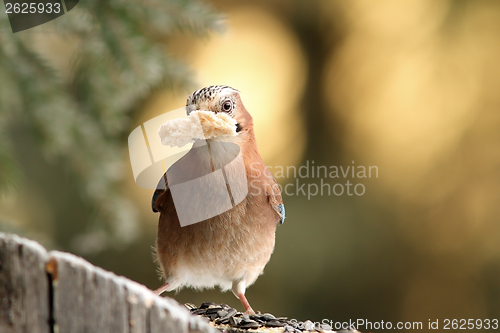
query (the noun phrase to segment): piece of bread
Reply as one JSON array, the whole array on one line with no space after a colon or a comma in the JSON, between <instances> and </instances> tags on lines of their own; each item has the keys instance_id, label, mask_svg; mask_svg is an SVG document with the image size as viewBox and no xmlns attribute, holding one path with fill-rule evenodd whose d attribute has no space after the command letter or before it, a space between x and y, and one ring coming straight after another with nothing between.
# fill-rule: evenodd
<instances>
[{"instance_id":1,"label":"piece of bread","mask_svg":"<svg viewBox=\"0 0 500 333\"><path fill-rule=\"evenodd\" d=\"M174 147L181 147L192 142L196 139L207 139L224 136L236 136L236 120L224 113L216 113L209 111L192 111L187 118L181 118L168 121L160 127L158 131L162 144Z\"/></svg>"}]
</instances>

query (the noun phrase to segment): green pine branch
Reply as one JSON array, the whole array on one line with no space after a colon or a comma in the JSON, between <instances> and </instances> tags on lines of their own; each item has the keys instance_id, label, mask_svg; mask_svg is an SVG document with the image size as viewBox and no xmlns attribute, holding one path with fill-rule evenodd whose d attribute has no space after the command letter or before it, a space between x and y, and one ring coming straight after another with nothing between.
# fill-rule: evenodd
<instances>
[{"instance_id":1,"label":"green pine branch","mask_svg":"<svg viewBox=\"0 0 500 333\"><path fill-rule=\"evenodd\" d=\"M101 1L88 0L80 2L72 11L53 21L58 34L77 45L73 58L71 78L63 78L32 46L37 34L6 33L10 28L7 19L0 20L0 28L3 32L0 36L0 192L27 178L20 174L10 147L16 147L7 129L18 121L34 132L39 146L34 148L42 151L47 159L56 159L65 164L78 176L77 184L82 190L82 195L92 201L99 213L95 225L103 226L112 241L130 240L135 230L134 205L128 202L119 192L118 185L123 175L122 158L134 108L154 90L161 86L167 87L186 88L192 84L192 75L187 66L164 51L166 40L177 33L188 33L202 37L213 31L221 31L222 26L219 14L202 1L170 0Z\"/></svg>"}]
</instances>

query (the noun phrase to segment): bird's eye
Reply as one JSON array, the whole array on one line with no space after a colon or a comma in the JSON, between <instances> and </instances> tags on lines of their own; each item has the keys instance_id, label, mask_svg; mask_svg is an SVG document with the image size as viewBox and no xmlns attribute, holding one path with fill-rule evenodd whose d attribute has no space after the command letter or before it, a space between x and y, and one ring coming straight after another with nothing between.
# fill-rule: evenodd
<instances>
[{"instance_id":1,"label":"bird's eye","mask_svg":"<svg viewBox=\"0 0 500 333\"><path fill-rule=\"evenodd\" d=\"M222 105L222 111L227 112L231 111L233 109L233 105L232 101L229 100L225 101Z\"/></svg>"}]
</instances>

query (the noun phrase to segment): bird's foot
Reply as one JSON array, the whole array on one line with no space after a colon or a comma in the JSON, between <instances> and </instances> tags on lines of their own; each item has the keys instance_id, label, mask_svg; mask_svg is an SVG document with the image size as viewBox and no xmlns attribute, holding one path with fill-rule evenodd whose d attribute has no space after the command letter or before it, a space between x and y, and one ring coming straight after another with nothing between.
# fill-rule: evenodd
<instances>
[{"instance_id":1,"label":"bird's foot","mask_svg":"<svg viewBox=\"0 0 500 333\"><path fill-rule=\"evenodd\" d=\"M255 312L250 305L248 301L243 293L239 293L241 294L238 294L238 297L244 307L246 311L245 312L246 315L250 315L255 314Z\"/></svg>"},{"instance_id":2,"label":"bird's foot","mask_svg":"<svg viewBox=\"0 0 500 333\"><path fill-rule=\"evenodd\" d=\"M170 284L166 283L159 288L155 290L154 291L155 294L160 295L168 289L169 285Z\"/></svg>"},{"instance_id":3,"label":"bird's foot","mask_svg":"<svg viewBox=\"0 0 500 333\"><path fill-rule=\"evenodd\" d=\"M244 314L249 316L255 314L255 311L251 308L247 309L244 313Z\"/></svg>"}]
</instances>

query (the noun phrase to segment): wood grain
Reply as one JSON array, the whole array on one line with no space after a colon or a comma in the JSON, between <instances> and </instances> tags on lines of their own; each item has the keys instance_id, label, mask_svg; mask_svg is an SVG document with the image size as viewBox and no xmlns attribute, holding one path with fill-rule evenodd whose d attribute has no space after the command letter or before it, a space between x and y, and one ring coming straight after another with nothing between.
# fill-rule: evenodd
<instances>
[{"instance_id":1,"label":"wood grain","mask_svg":"<svg viewBox=\"0 0 500 333\"><path fill-rule=\"evenodd\" d=\"M102 332L125 333L212 333L220 332L201 318L191 315L184 306L171 299L159 297L143 285L94 266L83 259L72 254L56 251L48 252L38 243L13 235L0 233L0 332L5 333L75 333Z\"/></svg>"}]
</instances>

